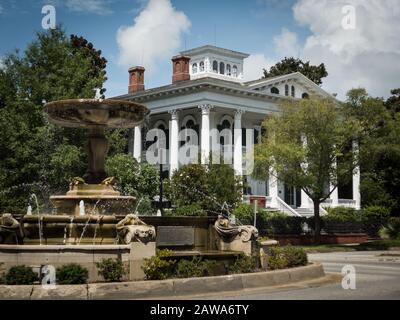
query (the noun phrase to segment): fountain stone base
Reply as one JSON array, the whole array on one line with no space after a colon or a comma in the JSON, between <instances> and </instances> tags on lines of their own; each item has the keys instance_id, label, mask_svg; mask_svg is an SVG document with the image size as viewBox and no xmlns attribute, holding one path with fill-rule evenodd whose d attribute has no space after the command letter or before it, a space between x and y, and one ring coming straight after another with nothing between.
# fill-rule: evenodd
<instances>
[{"instance_id":1,"label":"fountain stone base","mask_svg":"<svg viewBox=\"0 0 400 320\"><path fill-rule=\"evenodd\" d=\"M80 202L83 201L85 208L85 214L96 215L113 215L111 214L125 215L130 212L130 208L136 201L135 197L129 196L123 196L110 185L102 184L80 184L71 186L70 190L64 195L55 195L50 197L51 202L57 210L57 214L65 214L79 216L80 214Z\"/></svg>"}]
</instances>

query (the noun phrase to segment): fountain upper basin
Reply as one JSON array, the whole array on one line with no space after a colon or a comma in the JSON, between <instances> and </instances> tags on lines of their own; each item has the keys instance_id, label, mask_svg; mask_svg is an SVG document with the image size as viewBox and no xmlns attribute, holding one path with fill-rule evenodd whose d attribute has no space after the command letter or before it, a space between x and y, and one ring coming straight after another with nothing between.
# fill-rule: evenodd
<instances>
[{"instance_id":1,"label":"fountain upper basin","mask_svg":"<svg viewBox=\"0 0 400 320\"><path fill-rule=\"evenodd\" d=\"M105 100L97 99L70 99L50 102L45 105L45 110L49 117L51 122L63 127L77 127L86 128L90 127L125 128L131 128L141 123L149 111L145 106L130 101L106 99Z\"/></svg>"}]
</instances>

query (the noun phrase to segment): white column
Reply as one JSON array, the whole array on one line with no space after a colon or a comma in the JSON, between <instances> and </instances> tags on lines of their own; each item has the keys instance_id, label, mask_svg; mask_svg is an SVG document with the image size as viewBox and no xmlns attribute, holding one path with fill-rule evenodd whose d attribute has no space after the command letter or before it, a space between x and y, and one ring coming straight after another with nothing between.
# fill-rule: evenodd
<instances>
[{"instance_id":1,"label":"white column","mask_svg":"<svg viewBox=\"0 0 400 320\"><path fill-rule=\"evenodd\" d=\"M352 181L353 193L353 200L355 200L355 204L357 210L361 208L361 204L360 185L360 169L358 165L354 170L353 173ZM358 154L359 150L358 143L354 140L352 145L353 149L353 152L358 159Z\"/></svg>"},{"instance_id":2,"label":"white column","mask_svg":"<svg viewBox=\"0 0 400 320\"><path fill-rule=\"evenodd\" d=\"M234 122L234 145L233 164L236 175L241 176L243 171L242 168L242 127L241 120L242 114L245 111L241 110L237 110L235 113Z\"/></svg>"},{"instance_id":3,"label":"white column","mask_svg":"<svg viewBox=\"0 0 400 320\"><path fill-rule=\"evenodd\" d=\"M168 112L171 114L170 127L170 158L169 156L170 162L169 171L170 177L171 177L174 171L178 170L179 166L178 154L179 150L179 114L178 110L172 110Z\"/></svg>"},{"instance_id":4,"label":"white column","mask_svg":"<svg viewBox=\"0 0 400 320\"><path fill-rule=\"evenodd\" d=\"M301 191L301 208L310 208L311 206L311 200L304 190L302 188ZM301 138L304 147L308 146L307 145L307 140L305 136L303 134ZM304 170L306 171L308 167L308 163L302 163L302 170Z\"/></svg>"},{"instance_id":5,"label":"white column","mask_svg":"<svg viewBox=\"0 0 400 320\"><path fill-rule=\"evenodd\" d=\"M210 110L212 106L208 104L199 106L201 110L201 119L202 117L201 124L201 163L206 165L209 161L210 151Z\"/></svg>"},{"instance_id":6,"label":"white column","mask_svg":"<svg viewBox=\"0 0 400 320\"><path fill-rule=\"evenodd\" d=\"M275 170L271 169L269 174L268 183L269 196L271 197L271 202L270 206L273 208L277 208L278 206L278 199L277 201L278 193L278 180L277 175Z\"/></svg>"},{"instance_id":7,"label":"white column","mask_svg":"<svg viewBox=\"0 0 400 320\"><path fill-rule=\"evenodd\" d=\"M142 147L142 137L141 132L142 126L140 125L134 127L134 140L133 157L139 162L141 161Z\"/></svg>"},{"instance_id":8,"label":"white column","mask_svg":"<svg viewBox=\"0 0 400 320\"><path fill-rule=\"evenodd\" d=\"M331 180L330 182L329 189L330 192L333 188L334 189L330 195L330 199L332 200L331 206L333 207L337 207L339 203L338 198L338 184L336 180L336 186L332 184ZM336 172L336 161L334 165L334 166Z\"/></svg>"}]
</instances>

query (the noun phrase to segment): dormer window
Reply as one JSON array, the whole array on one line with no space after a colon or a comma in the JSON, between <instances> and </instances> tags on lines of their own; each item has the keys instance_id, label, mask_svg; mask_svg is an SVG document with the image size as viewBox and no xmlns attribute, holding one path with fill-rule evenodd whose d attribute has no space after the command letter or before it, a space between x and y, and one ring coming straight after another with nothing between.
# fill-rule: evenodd
<instances>
[{"instance_id":1,"label":"dormer window","mask_svg":"<svg viewBox=\"0 0 400 320\"><path fill-rule=\"evenodd\" d=\"M289 85L286 84L285 87L285 96L289 96Z\"/></svg>"},{"instance_id":2,"label":"dormer window","mask_svg":"<svg viewBox=\"0 0 400 320\"><path fill-rule=\"evenodd\" d=\"M226 74L227 76L231 76L231 68L230 64L227 64L226 67Z\"/></svg>"},{"instance_id":3,"label":"dormer window","mask_svg":"<svg viewBox=\"0 0 400 320\"><path fill-rule=\"evenodd\" d=\"M237 73L238 69L237 71L237 66L235 65L233 65L232 70L232 75L233 77L237 77L238 75Z\"/></svg>"},{"instance_id":4,"label":"dormer window","mask_svg":"<svg viewBox=\"0 0 400 320\"><path fill-rule=\"evenodd\" d=\"M204 72L204 61L201 61L199 64L199 66L200 72Z\"/></svg>"},{"instance_id":5,"label":"dormer window","mask_svg":"<svg viewBox=\"0 0 400 320\"><path fill-rule=\"evenodd\" d=\"M291 96L294 97L295 97L295 88L292 84L291 89Z\"/></svg>"},{"instance_id":6,"label":"dormer window","mask_svg":"<svg viewBox=\"0 0 400 320\"><path fill-rule=\"evenodd\" d=\"M302 94L302 99L308 99L309 98L309 94L305 92Z\"/></svg>"},{"instance_id":7,"label":"dormer window","mask_svg":"<svg viewBox=\"0 0 400 320\"><path fill-rule=\"evenodd\" d=\"M213 72L218 73L218 62L214 60L213 63Z\"/></svg>"},{"instance_id":8,"label":"dormer window","mask_svg":"<svg viewBox=\"0 0 400 320\"><path fill-rule=\"evenodd\" d=\"M219 72L220 74L224 74L225 72L225 66L223 62L220 62L219 68Z\"/></svg>"},{"instance_id":9,"label":"dormer window","mask_svg":"<svg viewBox=\"0 0 400 320\"><path fill-rule=\"evenodd\" d=\"M275 87L272 87L271 89L271 93L274 94L279 94L279 89Z\"/></svg>"},{"instance_id":10,"label":"dormer window","mask_svg":"<svg viewBox=\"0 0 400 320\"><path fill-rule=\"evenodd\" d=\"M197 71L197 63L193 63L192 68L192 72L193 74L197 73L198 69Z\"/></svg>"}]
</instances>

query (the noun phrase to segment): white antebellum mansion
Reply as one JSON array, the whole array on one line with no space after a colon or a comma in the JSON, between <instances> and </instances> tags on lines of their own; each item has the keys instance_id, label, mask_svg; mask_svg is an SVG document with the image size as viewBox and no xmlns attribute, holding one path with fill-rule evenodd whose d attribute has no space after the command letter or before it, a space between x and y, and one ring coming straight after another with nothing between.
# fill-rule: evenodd
<instances>
[{"instance_id":1,"label":"white antebellum mansion","mask_svg":"<svg viewBox=\"0 0 400 320\"><path fill-rule=\"evenodd\" d=\"M244 158L243 151L246 144L245 128L254 130L254 144L261 140L261 123L268 115L279 111L279 102L288 99L301 99L311 95L329 96L329 94L299 72L282 76L245 82L243 80L243 61L250 55L239 52L208 45L181 52L172 58L172 83L164 86L148 89L144 89L144 67L134 67L129 70L129 87L128 94L116 98L142 103L150 109L150 114L145 124L132 130L129 152L139 161L145 160L147 145L145 139L146 132L153 128L161 129L166 133L168 165L163 165L170 174L180 167L178 149L183 142L179 141L179 130L186 128L194 129L199 135L199 144L202 154L209 154L211 142L210 129L242 128L244 137L235 130L232 146L233 164L236 174L242 175ZM244 176L250 187L244 199L257 198L268 208L280 210L292 215L309 215L313 213L313 203L304 192L288 185L271 176L267 181L254 180L249 176ZM337 187L324 206L347 206L360 208L360 197L359 188L360 176L358 171L353 175L352 184Z\"/></svg>"}]
</instances>

